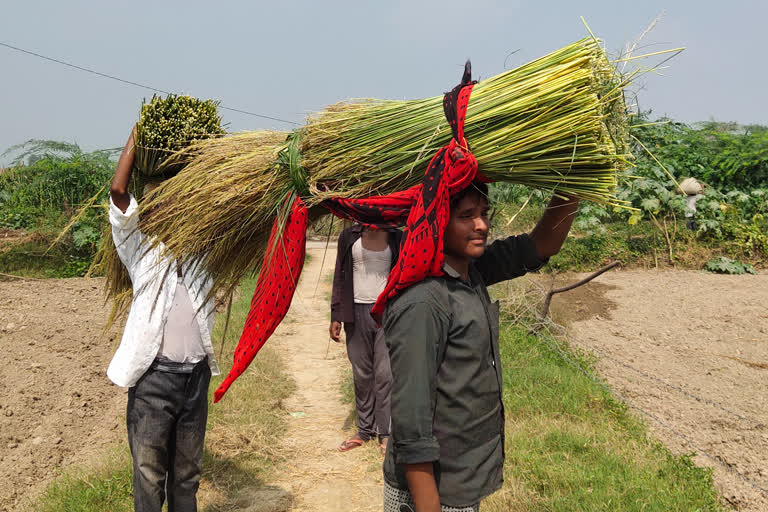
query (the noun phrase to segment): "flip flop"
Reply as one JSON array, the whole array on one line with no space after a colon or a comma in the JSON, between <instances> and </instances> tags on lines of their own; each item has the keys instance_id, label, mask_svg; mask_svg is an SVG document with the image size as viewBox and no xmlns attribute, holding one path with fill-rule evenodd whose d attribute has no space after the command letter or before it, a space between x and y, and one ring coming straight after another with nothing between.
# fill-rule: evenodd
<instances>
[{"instance_id":1,"label":"flip flop","mask_svg":"<svg viewBox=\"0 0 768 512\"><path fill-rule=\"evenodd\" d=\"M338 451L345 452L361 446L365 443L363 440L356 438L349 438L343 442L338 446Z\"/></svg>"}]
</instances>

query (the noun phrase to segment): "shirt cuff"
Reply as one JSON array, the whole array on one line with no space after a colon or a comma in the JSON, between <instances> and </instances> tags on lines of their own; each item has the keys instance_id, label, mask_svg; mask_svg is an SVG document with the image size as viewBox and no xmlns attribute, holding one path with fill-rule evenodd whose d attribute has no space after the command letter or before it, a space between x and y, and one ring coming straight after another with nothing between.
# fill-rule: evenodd
<instances>
[{"instance_id":1,"label":"shirt cuff","mask_svg":"<svg viewBox=\"0 0 768 512\"><path fill-rule=\"evenodd\" d=\"M138 216L136 213L138 209L138 203L132 194L129 194L129 204L125 212L115 205L110 196L109 201L109 220L111 225L119 229L124 229L135 226L138 222Z\"/></svg>"},{"instance_id":2,"label":"shirt cuff","mask_svg":"<svg viewBox=\"0 0 768 512\"><path fill-rule=\"evenodd\" d=\"M394 446L395 460L396 464L412 464L437 461L440 457L440 450L438 442L433 438L429 439L420 439L405 441L396 441Z\"/></svg>"},{"instance_id":3,"label":"shirt cuff","mask_svg":"<svg viewBox=\"0 0 768 512\"><path fill-rule=\"evenodd\" d=\"M524 256L523 261L523 266L526 272L536 272L549 262L549 258L540 258L534 241L530 237L526 232L518 236L520 240L523 243L525 248L522 252Z\"/></svg>"}]
</instances>

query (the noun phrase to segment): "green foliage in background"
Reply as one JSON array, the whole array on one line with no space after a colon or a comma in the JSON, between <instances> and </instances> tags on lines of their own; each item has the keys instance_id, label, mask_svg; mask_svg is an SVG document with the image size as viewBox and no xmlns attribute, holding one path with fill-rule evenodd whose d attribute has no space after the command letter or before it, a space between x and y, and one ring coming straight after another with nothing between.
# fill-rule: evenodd
<instances>
[{"instance_id":1,"label":"green foliage in background","mask_svg":"<svg viewBox=\"0 0 768 512\"><path fill-rule=\"evenodd\" d=\"M761 188L768 187L768 127L756 125L742 125L712 121L688 125L667 118L659 119L660 124L640 126L633 129L634 135L644 143L665 166L684 176L692 176L716 188L723 190ZM639 116L637 125L647 124L648 115ZM648 159L642 157L639 161L641 172Z\"/></svg>"},{"instance_id":2,"label":"green foliage in background","mask_svg":"<svg viewBox=\"0 0 768 512\"><path fill-rule=\"evenodd\" d=\"M35 140L13 148L8 151L22 151L15 161L15 165L0 175L0 204L4 213L10 211L25 212L42 218L51 211L56 213L72 209L94 195L108 183L114 172L114 151L97 151L85 154L76 144L68 144L51 141L39 141ZM34 227L34 219L23 227L28 228Z\"/></svg>"},{"instance_id":3,"label":"green foliage in background","mask_svg":"<svg viewBox=\"0 0 768 512\"><path fill-rule=\"evenodd\" d=\"M114 172L116 150L84 152L78 145L53 141L34 140L11 148L3 155L15 155L13 166L0 172L0 228L36 234L30 240L0 252L0 270L42 277L67 277L83 275L88 268L101 238L102 229L106 222L106 209L102 207L107 197L109 183ZM90 209L74 223L70 232L56 247L50 248L52 242L81 206L90 200L94 202L95 208Z\"/></svg>"},{"instance_id":4,"label":"green foliage in background","mask_svg":"<svg viewBox=\"0 0 768 512\"><path fill-rule=\"evenodd\" d=\"M723 255L760 264L768 254L768 128L760 126L741 126L730 123L707 122L691 126L669 120L650 123L647 115L640 115L632 132L656 158L651 157L638 142L632 152L637 156L635 165L621 181L617 196L633 209L625 209L583 202L574 223L571 237L560 253L550 260L550 269L591 270L614 259L650 266L670 264L700 268L713 257ZM530 230L543 211L548 197L519 185L495 184L491 188L491 199L500 214L494 220L494 228L516 233ZM694 177L706 185L704 193L698 197L694 212L687 204L677 184L687 177ZM515 220L508 226L504 224L516 214ZM518 213L523 204L527 204L526 209Z\"/></svg>"},{"instance_id":5,"label":"green foliage in background","mask_svg":"<svg viewBox=\"0 0 768 512\"><path fill-rule=\"evenodd\" d=\"M710 261L706 265L705 270L709 272L725 274L744 274L746 273L753 274L757 273L752 265L743 263L726 257L721 257Z\"/></svg>"}]
</instances>

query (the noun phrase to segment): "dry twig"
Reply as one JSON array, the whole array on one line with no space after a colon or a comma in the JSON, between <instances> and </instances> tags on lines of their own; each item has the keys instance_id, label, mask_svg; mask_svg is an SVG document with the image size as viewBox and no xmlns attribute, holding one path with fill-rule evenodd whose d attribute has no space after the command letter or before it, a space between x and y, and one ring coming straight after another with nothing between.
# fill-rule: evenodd
<instances>
[{"instance_id":1,"label":"dry twig","mask_svg":"<svg viewBox=\"0 0 768 512\"><path fill-rule=\"evenodd\" d=\"M560 288L554 289L555 288L550 289L545 298L540 312L538 316L542 320L546 319L547 315L548 315L552 296L558 293L569 291L585 284L611 269L621 265L621 261L614 261L591 274L585 278L575 283Z\"/></svg>"}]
</instances>

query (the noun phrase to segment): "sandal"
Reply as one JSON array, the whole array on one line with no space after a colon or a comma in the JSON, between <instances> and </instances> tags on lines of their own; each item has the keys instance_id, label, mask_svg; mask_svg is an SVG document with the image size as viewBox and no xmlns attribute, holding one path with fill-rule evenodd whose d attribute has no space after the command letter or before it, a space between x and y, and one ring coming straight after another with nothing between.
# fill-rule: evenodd
<instances>
[{"instance_id":1,"label":"sandal","mask_svg":"<svg viewBox=\"0 0 768 512\"><path fill-rule=\"evenodd\" d=\"M355 437L353 437L348 439L341 443L338 447L338 451L345 452L361 446L364 444L364 441Z\"/></svg>"}]
</instances>

